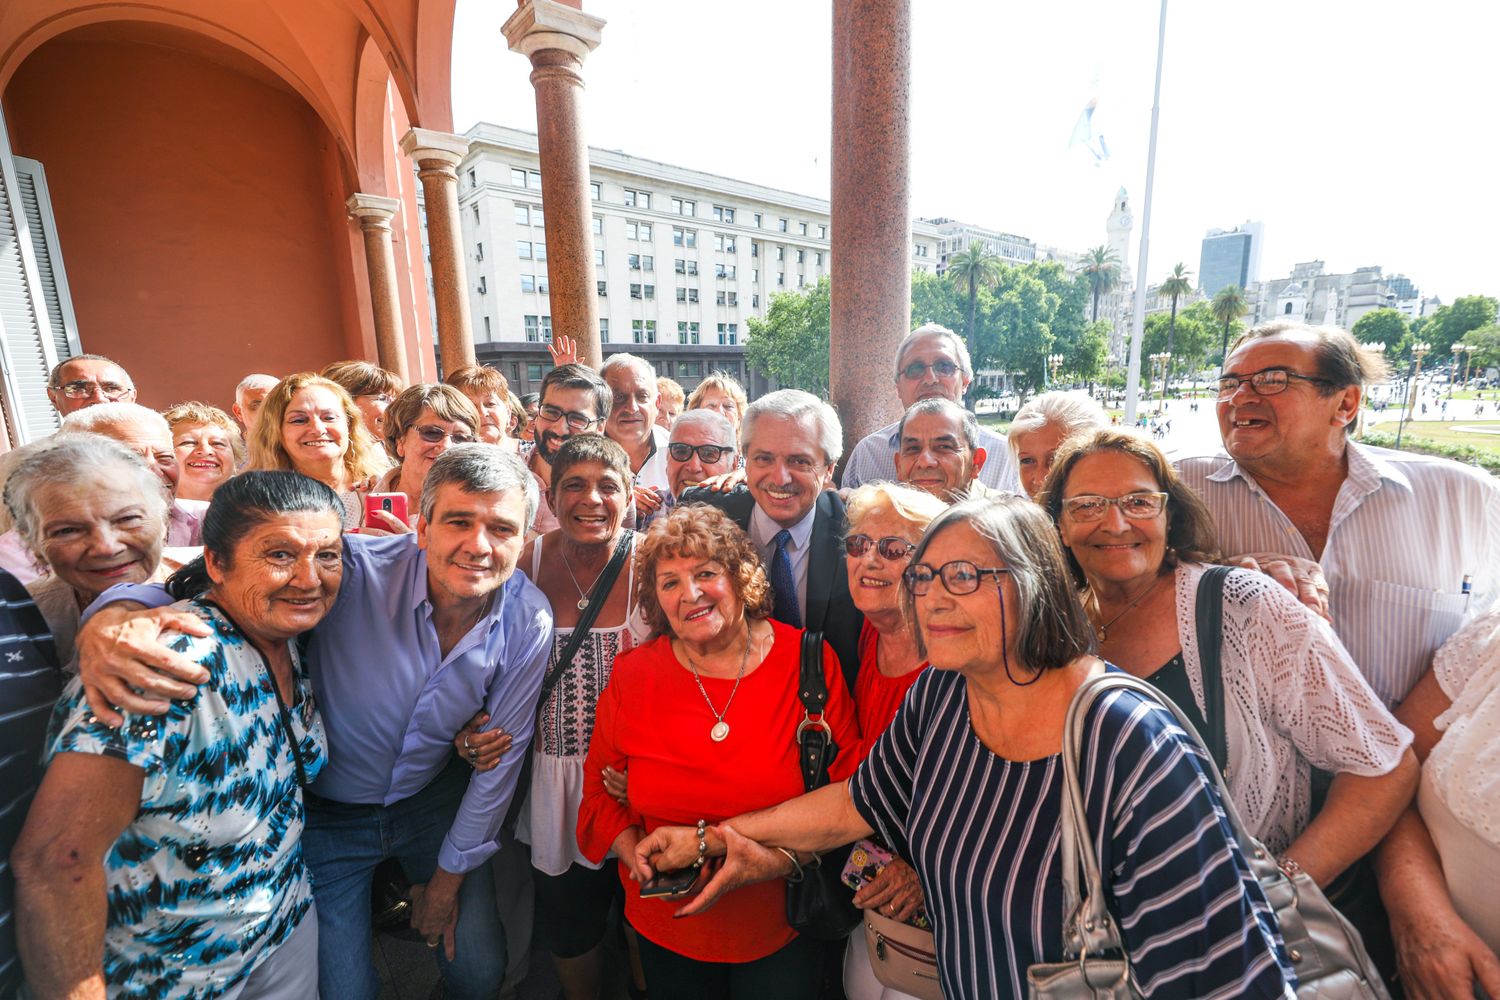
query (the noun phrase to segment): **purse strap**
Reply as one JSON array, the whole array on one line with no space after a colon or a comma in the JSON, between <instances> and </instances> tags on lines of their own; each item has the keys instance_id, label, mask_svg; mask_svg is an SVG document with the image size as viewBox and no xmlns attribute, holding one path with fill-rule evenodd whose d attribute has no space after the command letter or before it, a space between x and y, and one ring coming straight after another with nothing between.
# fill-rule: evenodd
<instances>
[{"instance_id":1,"label":"purse strap","mask_svg":"<svg viewBox=\"0 0 1500 1000\"><path fill-rule=\"evenodd\" d=\"M1206 570L1200 579L1196 596L1196 630L1205 706L1204 719L1208 727L1206 747L1220 772L1228 767L1227 727L1222 668L1224 586L1231 567L1215 566Z\"/></svg>"},{"instance_id":2,"label":"purse strap","mask_svg":"<svg viewBox=\"0 0 1500 1000\"><path fill-rule=\"evenodd\" d=\"M610 559L587 593L587 603L560 654L544 675L537 704L539 709L545 702L565 671L571 666L574 657L589 633L633 548L634 531L624 530Z\"/></svg>"},{"instance_id":3,"label":"purse strap","mask_svg":"<svg viewBox=\"0 0 1500 1000\"><path fill-rule=\"evenodd\" d=\"M1203 745L1195 727L1181 709L1147 683L1123 672L1110 671L1090 677L1077 689L1065 717L1062 752L1063 779L1061 859L1064 894L1064 943L1070 955L1084 956L1123 950L1121 936L1106 908L1104 887L1087 822L1079 765L1085 717L1096 699L1110 690L1126 689L1136 692L1152 704L1167 709L1193 742ZM1248 832L1228 792L1219 769L1210 757L1204 767L1217 792L1222 809L1251 872L1263 886L1285 880L1273 857ZM1080 898L1079 871L1083 873L1085 897Z\"/></svg>"},{"instance_id":4,"label":"purse strap","mask_svg":"<svg viewBox=\"0 0 1500 1000\"><path fill-rule=\"evenodd\" d=\"M829 696L823 665L823 632L809 630L802 633L798 693L805 712L796 732L796 741L799 747L799 763L802 773L805 791L812 791L828 783L828 764L837 756L838 748L824 714Z\"/></svg>"}]
</instances>

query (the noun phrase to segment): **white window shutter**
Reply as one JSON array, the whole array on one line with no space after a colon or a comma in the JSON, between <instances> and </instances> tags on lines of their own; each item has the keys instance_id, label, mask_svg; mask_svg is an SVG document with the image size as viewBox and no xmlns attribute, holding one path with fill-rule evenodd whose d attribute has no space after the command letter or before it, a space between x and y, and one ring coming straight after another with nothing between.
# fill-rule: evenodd
<instances>
[{"instance_id":1,"label":"white window shutter","mask_svg":"<svg viewBox=\"0 0 1500 1000\"><path fill-rule=\"evenodd\" d=\"M43 166L39 161L17 156L12 158L16 168L19 198L29 229L46 311L51 324L57 360L61 361L82 353L59 241Z\"/></svg>"},{"instance_id":2,"label":"white window shutter","mask_svg":"<svg viewBox=\"0 0 1500 1000\"><path fill-rule=\"evenodd\" d=\"M31 226L21 202L20 185L3 119L0 115L0 367L3 410L12 445L21 445L55 432L60 421L46 393L48 374L58 358L57 339L54 335L39 274ZM66 331L61 336L66 344Z\"/></svg>"}]
</instances>

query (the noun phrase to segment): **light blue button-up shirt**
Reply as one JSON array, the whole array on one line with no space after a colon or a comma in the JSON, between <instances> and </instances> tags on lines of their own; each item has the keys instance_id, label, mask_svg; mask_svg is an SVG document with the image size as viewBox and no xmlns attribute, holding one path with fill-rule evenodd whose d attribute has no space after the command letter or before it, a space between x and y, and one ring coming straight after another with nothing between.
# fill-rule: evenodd
<instances>
[{"instance_id":1,"label":"light blue button-up shirt","mask_svg":"<svg viewBox=\"0 0 1500 1000\"><path fill-rule=\"evenodd\" d=\"M340 594L328 616L312 631L308 648L311 676L328 737L330 759L311 789L320 796L344 803L389 805L417 793L439 775L454 753L452 739L481 707L492 717L488 728L500 727L513 736L513 747L493 770L473 775L457 815L439 851L438 864L447 871L466 874L498 851L498 836L533 735L536 705L552 633L551 608L539 589L517 572L498 591L488 610L445 656L441 653L427 587L427 560L412 534L378 538L344 535L344 573ZM109 589L99 603L130 599L155 607L171 601L159 585L122 585Z\"/></svg>"}]
</instances>

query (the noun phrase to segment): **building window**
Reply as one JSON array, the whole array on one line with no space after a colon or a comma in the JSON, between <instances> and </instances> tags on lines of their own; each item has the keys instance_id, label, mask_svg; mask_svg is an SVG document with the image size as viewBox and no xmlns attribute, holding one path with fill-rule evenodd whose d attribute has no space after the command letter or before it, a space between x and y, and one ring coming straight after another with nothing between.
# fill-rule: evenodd
<instances>
[{"instance_id":1,"label":"building window","mask_svg":"<svg viewBox=\"0 0 1500 1000\"><path fill-rule=\"evenodd\" d=\"M677 325L680 344L700 344L700 323L679 321Z\"/></svg>"},{"instance_id":2,"label":"building window","mask_svg":"<svg viewBox=\"0 0 1500 1000\"><path fill-rule=\"evenodd\" d=\"M512 167L511 172L511 186L536 190L541 190L541 177L539 172L534 170L528 170Z\"/></svg>"},{"instance_id":3,"label":"building window","mask_svg":"<svg viewBox=\"0 0 1500 1000\"><path fill-rule=\"evenodd\" d=\"M655 296L655 284L647 284L643 285L644 297L647 300L654 300Z\"/></svg>"},{"instance_id":4,"label":"building window","mask_svg":"<svg viewBox=\"0 0 1500 1000\"><path fill-rule=\"evenodd\" d=\"M822 267L823 263L823 252L815 252L814 256L815 258L815 265L818 267Z\"/></svg>"},{"instance_id":5,"label":"building window","mask_svg":"<svg viewBox=\"0 0 1500 1000\"><path fill-rule=\"evenodd\" d=\"M603 249L596 249L593 252L595 265L602 267L605 263L605 253Z\"/></svg>"},{"instance_id":6,"label":"building window","mask_svg":"<svg viewBox=\"0 0 1500 1000\"><path fill-rule=\"evenodd\" d=\"M594 216L592 219L592 233L597 236L602 236L603 230L603 221L602 217Z\"/></svg>"},{"instance_id":7,"label":"building window","mask_svg":"<svg viewBox=\"0 0 1500 1000\"><path fill-rule=\"evenodd\" d=\"M533 259L533 250L532 243L528 241L518 241L516 243L518 258L524 260L529 259Z\"/></svg>"},{"instance_id":8,"label":"building window","mask_svg":"<svg viewBox=\"0 0 1500 1000\"><path fill-rule=\"evenodd\" d=\"M753 213L753 225L757 228L763 228L763 217L761 213Z\"/></svg>"},{"instance_id":9,"label":"building window","mask_svg":"<svg viewBox=\"0 0 1500 1000\"><path fill-rule=\"evenodd\" d=\"M785 287L785 272L778 272L777 277L776 283L778 287Z\"/></svg>"},{"instance_id":10,"label":"building window","mask_svg":"<svg viewBox=\"0 0 1500 1000\"><path fill-rule=\"evenodd\" d=\"M752 306L755 310L760 308L760 297L759 293L755 293L752 297Z\"/></svg>"},{"instance_id":11,"label":"building window","mask_svg":"<svg viewBox=\"0 0 1500 1000\"><path fill-rule=\"evenodd\" d=\"M676 259L674 263L675 273L693 276L699 275L698 262L695 260Z\"/></svg>"},{"instance_id":12,"label":"building window","mask_svg":"<svg viewBox=\"0 0 1500 1000\"><path fill-rule=\"evenodd\" d=\"M525 339L529 342L537 342L539 339L539 316L529 314L523 316L523 325L525 333Z\"/></svg>"},{"instance_id":13,"label":"building window","mask_svg":"<svg viewBox=\"0 0 1500 1000\"><path fill-rule=\"evenodd\" d=\"M717 221L732 224L735 220L735 208L716 205L713 208L713 218Z\"/></svg>"},{"instance_id":14,"label":"building window","mask_svg":"<svg viewBox=\"0 0 1500 1000\"><path fill-rule=\"evenodd\" d=\"M482 242L476 242L476 261L482 262L484 259L484 247Z\"/></svg>"},{"instance_id":15,"label":"building window","mask_svg":"<svg viewBox=\"0 0 1500 1000\"><path fill-rule=\"evenodd\" d=\"M599 327L601 342L609 342L609 321L607 317L601 317L599 321Z\"/></svg>"},{"instance_id":16,"label":"building window","mask_svg":"<svg viewBox=\"0 0 1500 1000\"><path fill-rule=\"evenodd\" d=\"M715 249L720 252L733 253L737 252L737 244L734 236L729 234L715 234Z\"/></svg>"},{"instance_id":17,"label":"building window","mask_svg":"<svg viewBox=\"0 0 1500 1000\"><path fill-rule=\"evenodd\" d=\"M512 167L510 173L512 186L525 188L526 184L526 170Z\"/></svg>"},{"instance_id":18,"label":"building window","mask_svg":"<svg viewBox=\"0 0 1500 1000\"><path fill-rule=\"evenodd\" d=\"M545 315L540 317L540 328L541 336L544 342L551 342L553 338L552 323L552 319L550 315Z\"/></svg>"},{"instance_id":19,"label":"building window","mask_svg":"<svg viewBox=\"0 0 1500 1000\"><path fill-rule=\"evenodd\" d=\"M474 222L476 225L480 223L480 205L476 202L472 207L472 211ZM424 213L424 225L425 223L425 211Z\"/></svg>"},{"instance_id":20,"label":"building window","mask_svg":"<svg viewBox=\"0 0 1500 1000\"><path fill-rule=\"evenodd\" d=\"M716 278L734 280L737 274L737 269L735 265L715 264L715 274Z\"/></svg>"},{"instance_id":21,"label":"building window","mask_svg":"<svg viewBox=\"0 0 1500 1000\"><path fill-rule=\"evenodd\" d=\"M626 221L626 235L628 240L648 242L652 240L652 227L650 223L634 221Z\"/></svg>"},{"instance_id":22,"label":"building window","mask_svg":"<svg viewBox=\"0 0 1500 1000\"><path fill-rule=\"evenodd\" d=\"M642 255L641 260L642 270L649 272L654 271L654 256L650 255Z\"/></svg>"},{"instance_id":23,"label":"building window","mask_svg":"<svg viewBox=\"0 0 1500 1000\"><path fill-rule=\"evenodd\" d=\"M679 378L684 377L701 378L703 373L703 361L684 361L677 364L677 375Z\"/></svg>"},{"instance_id":24,"label":"building window","mask_svg":"<svg viewBox=\"0 0 1500 1000\"><path fill-rule=\"evenodd\" d=\"M629 270L641 270L641 258L639 254L629 254L627 257L627 265Z\"/></svg>"},{"instance_id":25,"label":"building window","mask_svg":"<svg viewBox=\"0 0 1500 1000\"><path fill-rule=\"evenodd\" d=\"M828 228L827 225L818 225L818 238L821 240L826 240Z\"/></svg>"},{"instance_id":26,"label":"building window","mask_svg":"<svg viewBox=\"0 0 1500 1000\"><path fill-rule=\"evenodd\" d=\"M600 297L607 297L607 282L602 280L596 281L597 291L597 295Z\"/></svg>"},{"instance_id":27,"label":"building window","mask_svg":"<svg viewBox=\"0 0 1500 1000\"><path fill-rule=\"evenodd\" d=\"M491 320L489 316L483 316L483 323L485 339L488 340L492 338L491 327Z\"/></svg>"},{"instance_id":28,"label":"building window","mask_svg":"<svg viewBox=\"0 0 1500 1000\"><path fill-rule=\"evenodd\" d=\"M521 292L525 293L536 292L536 281L534 275L523 274L520 277Z\"/></svg>"},{"instance_id":29,"label":"building window","mask_svg":"<svg viewBox=\"0 0 1500 1000\"><path fill-rule=\"evenodd\" d=\"M544 225L543 209L541 205L531 207L532 226L540 227Z\"/></svg>"},{"instance_id":30,"label":"building window","mask_svg":"<svg viewBox=\"0 0 1500 1000\"><path fill-rule=\"evenodd\" d=\"M680 287L676 289L676 301L680 303L699 303L699 290L696 288L686 288Z\"/></svg>"},{"instance_id":31,"label":"building window","mask_svg":"<svg viewBox=\"0 0 1500 1000\"><path fill-rule=\"evenodd\" d=\"M630 297L633 299L643 299L642 285L639 283L633 283L629 285L630 291Z\"/></svg>"},{"instance_id":32,"label":"building window","mask_svg":"<svg viewBox=\"0 0 1500 1000\"><path fill-rule=\"evenodd\" d=\"M674 226L673 231L673 245L678 247L697 248L697 231Z\"/></svg>"},{"instance_id":33,"label":"building window","mask_svg":"<svg viewBox=\"0 0 1500 1000\"><path fill-rule=\"evenodd\" d=\"M758 243L752 242L751 247L751 258L757 258L760 256L760 246Z\"/></svg>"},{"instance_id":34,"label":"building window","mask_svg":"<svg viewBox=\"0 0 1500 1000\"><path fill-rule=\"evenodd\" d=\"M549 294L550 288L549 290L548 279L546 275L540 275L537 280L537 291L541 294Z\"/></svg>"},{"instance_id":35,"label":"building window","mask_svg":"<svg viewBox=\"0 0 1500 1000\"><path fill-rule=\"evenodd\" d=\"M785 256L785 248L781 246L776 247L775 260L779 261L783 261Z\"/></svg>"},{"instance_id":36,"label":"building window","mask_svg":"<svg viewBox=\"0 0 1500 1000\"><path fill-rule=\"evenodd\" d=\"M651 205L651 194L647 192L630 189L624 189L624 204L628 207L635 207L643 209L650 209Z\"/></svg>"},{"instance_id":37,"label":"building window","mask_svg":"<svg viewBox=\"0 0 1500 1000\"><path fill-rule=\"evenodd\" d=\"M789 224L789 220L785 218L778 218L778 231L784 233L788 232Z\"/></svg>"},{"instance_id":38,"label":"building window","mask_svg":"<svg viewBox=\"0 0 1500 1000\"><path fill-rule=\"evenodd\" d=\"M523 204L516 204L514 207L514 221L520 225L530 225L530 216L528 206Z\"/></svg>"},{"instance_id":39,"label":"building window","mask_svg":"<svg viewBox=\"0 0 1500 1000\"><path fill-rule=\"evenodd\" d=\"M598 182L590 182L591 200L596 201L601 200L602 194L602 185Z\"/></svg>"},{"instance_id":40,"label":"building window","mask_svg":"<svg viewBox=\"0 0 1500 1000\"><path fill-rule=\"evenodd\" d=\"M799 248L796 252L796 263L801 264L805 263L805 252Z\"/></svg>"},{"instance_id":41,"label":"building window","mask_svg":"<svg viewBox=\"0 0 1500 1000\"><path fill-rule=\"evenodd\" d=\"M639 344L656 344L656 329L657 325L655 320L632 320L632 334L633 342Z\"/></svg>"},{"instance_id":42,"label":"building window","mask_svg":"<svg viewBox=\"0 0 1500 1000\"><path fill-rule=\"evenodd\" d=\"M758 268L751 270L751 284L758 284L759 278L759 272Z\"/></svg>"},{"instance_id":43,"label":"building window","mask_svg":"<svg viewBox=\"0 0 1500 1000\"><path fill-rule=\"evenodd\" d=\"M805 222L799 222L799 234L803 236L808 236L808 224Z\"/></svg>"},{"instance_id":44,"label":"building window","mask_svg":"<svg viewBox=\"0 0 1500 1000\"><path fill-rule=\"evenodd\" d=\"M721 345L733 345L737 344L737 323L720 323L717 325L718 343Z\"/></svg>"},{"instance_id":45,"label":"building window","mask_svg":"<svg viewBox=\"0 0 1500 1000\"><path fill-rule=\"evenodd\" d=\"M695 216L696 208L696 202L691 200L687 200L674 197L671 200L671 209L672 213L684 216Z\"/></svg>"},{"instance_id":46,"label":"building window","mask_svg":"<svg viewBox=\"0 0 1500 1000\"><path fill-rule=\"evenodd\" d=\"M542 241L535 241L533 245L534 252L536 261L546 261L546 244Z\"/></svg>"}]
</instances>

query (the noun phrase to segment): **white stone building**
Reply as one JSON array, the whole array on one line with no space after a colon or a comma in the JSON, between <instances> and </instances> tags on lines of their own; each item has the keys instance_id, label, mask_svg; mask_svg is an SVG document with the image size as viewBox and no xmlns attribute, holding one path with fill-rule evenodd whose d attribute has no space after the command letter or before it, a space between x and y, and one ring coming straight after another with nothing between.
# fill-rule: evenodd
<instances>
[{"instance_id":1,"label":"white stone building","mask_svg":"<svg viewBox=\"0 0 1500 1000\"><path fill-rule=\"evenodd\" d=\"M1365 314L1379 308L1403 308L1403 304L1417 297L1411 281L1403 276L1385 276L1378 265L1360 267L1349 273L1328 274L1323 260L1294 264L1290 276L1253 283L1245 292L1249 310L1244 321L1251 326L1278 319L1288 319L1315 324L1332 324L1348 330ZM1401 294L1409 289L1413 294L1403 298Z\"/></svg>"}]
</instances>

